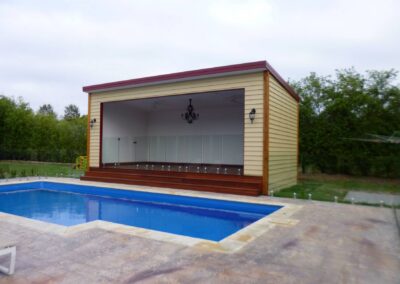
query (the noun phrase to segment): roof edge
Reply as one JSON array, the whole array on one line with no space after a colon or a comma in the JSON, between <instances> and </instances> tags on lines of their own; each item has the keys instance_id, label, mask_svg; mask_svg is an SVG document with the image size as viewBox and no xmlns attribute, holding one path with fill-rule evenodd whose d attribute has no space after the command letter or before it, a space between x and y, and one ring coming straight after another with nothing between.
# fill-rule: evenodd
<instances>
[{"instance_id":1,"label":"roof edge","mask_svg":"<svg viewBox=\"0 0 400 284\"><path fill-rule=\"evenodd\" d=\"M267 69L275 78L290 95L298 102L300 101L300 97L299 96L292 87L288 84L286 80L284 80L276 70L266 61L266 67Z\"/></svg>"},{"instance_id":2,"label":"roof edge","mask_svg":"<svg viewBox=\"0 0 400 284\"><path fill-rule=\"evenodd\" d=\"M258 72L263 72L267 69L263 68L254 69L241 71L236 71L214 74L210 74L193 76L191 77L177 78L162 80L158 80L153 82L135 83L133 84L109 86L103 87L101 86L94 91L85 91L91 93L97 93L101 92L119 90L147 86L151 86L171 83L182 82L202 79L211 78L216 78L228 76L246 74Z\"/></svg>"},{"instance_id":3,"label":"roof edge","mask_svg":"<svg viewBox=\"0 0 400 284\"><path fill-rule=\"evenodd\" d=\"M164 83L164 81L179 80L177 79L196 78L201 76L210 75L221 75L225 73L237 72L256 69L266 69L266 61L259 61L255 62L246 63L224 66L201 69L159 75L126 80L107 83L99 84L88 86L83 87L84 92L94 92L100 89L104 90L109 88L122 87L133 87L140 84L153 83L157 82L160 83Z\"/></svg>"},{"instance_id":4,"label":"roof edge","mask_svg":"<svg viewBox=\"0 0 400 284\"><path fill-rule=\"evenodd\" d=\"M216 67L180 72L146 77L139 78L92 85L83 87L83 91L89 93L94 93L115 90L138 87L151 85L185 81L192 80L225 76L264 71L269 71L277 80L290 94L293 98L299 101L299 97L289 85L272 67L266 60L262 61L258 61L239 64Z\"/></svg>"}]
</instances>

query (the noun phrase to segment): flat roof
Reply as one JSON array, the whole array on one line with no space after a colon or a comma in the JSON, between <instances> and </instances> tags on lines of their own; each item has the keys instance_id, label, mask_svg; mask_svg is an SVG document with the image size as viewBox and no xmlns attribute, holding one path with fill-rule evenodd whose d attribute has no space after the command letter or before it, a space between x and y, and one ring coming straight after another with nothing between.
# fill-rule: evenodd
<instances>
[{"instance_id":1,"label":"flat roof","mask_svg":"<svg viewBox=\"0 0 400 284\"><path fill-rule=\"evenodd\" d=\"M83 92L92 93L137 87L149 85L169 83L207 78L219 77L231 75L251 73L265 71L269 71L275 78L289 93L292 97L299 101L299 97L293 89L275 70L266 60L225 66L215 67L195 70L173 73L139 78L92 85L83 87Z\"/></svg>"}]
</instances>

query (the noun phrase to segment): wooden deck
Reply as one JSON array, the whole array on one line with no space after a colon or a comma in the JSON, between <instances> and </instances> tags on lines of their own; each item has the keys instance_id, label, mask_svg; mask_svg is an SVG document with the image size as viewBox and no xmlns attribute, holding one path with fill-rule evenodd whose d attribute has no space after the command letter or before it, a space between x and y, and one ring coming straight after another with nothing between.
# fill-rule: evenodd
<instances>
[{"instance_id":1,"label":"wooden deck","mask_svg":"<svg viewBox=\"0 0 400 284\"><path fill-rule=\"evenodd\" d=\"M81 179L83 180L92 181L116 183L149 186L171 188L184 189L242 195L257 196L261 194L262 184L262 177L223 174L203 173L178 172L174 171L143 170L115 168L90 168Z\"/></svg>"}]
</instances>

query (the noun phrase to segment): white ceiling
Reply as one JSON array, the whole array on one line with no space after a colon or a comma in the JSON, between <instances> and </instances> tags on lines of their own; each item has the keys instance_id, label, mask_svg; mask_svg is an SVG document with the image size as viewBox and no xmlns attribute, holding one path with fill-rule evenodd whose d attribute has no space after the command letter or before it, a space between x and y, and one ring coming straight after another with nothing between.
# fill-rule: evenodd
<instances>
[{"instance_id":1,"label":"white ceiling","mask_svg":"<svg viewBox=\"0 0 400 284\"><path fill-rule=\"evenodd\" d=\"M192 104L196 112L204 108L216 108L227 107L231 108L235 107L239 108L243 108L244 104L244 94L243 90L228 90L226 91L211 92L185 95L177 95L173 96L144 99L106 103L108 104L121 105L121 107L128 107L138 109L145 111L177 110L185 110L191 98L192 100Z\"/></svg>"}]
</instances>

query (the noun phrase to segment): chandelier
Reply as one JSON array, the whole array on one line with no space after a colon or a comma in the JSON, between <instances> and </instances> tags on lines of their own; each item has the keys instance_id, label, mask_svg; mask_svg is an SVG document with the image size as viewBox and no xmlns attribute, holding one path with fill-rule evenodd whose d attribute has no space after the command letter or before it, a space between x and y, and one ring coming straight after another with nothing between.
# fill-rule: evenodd
<instances>
[{"instance_id":1,"label":"chandelier","mask_svg":"<svg viewBox=\"0 0 400 284\"><path fill-rule=\"evenodd\" d=\"M192 99L189 99L189 106L188 104L186 113L182 113L181 115L182 119L186 120L190 125L195 119L196 121L199 117L199 114L194 112L194 107L192 105Z\"/></svg>"}]
</instances>

